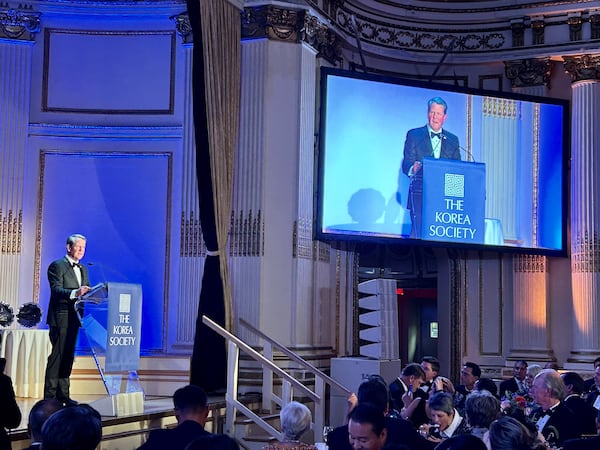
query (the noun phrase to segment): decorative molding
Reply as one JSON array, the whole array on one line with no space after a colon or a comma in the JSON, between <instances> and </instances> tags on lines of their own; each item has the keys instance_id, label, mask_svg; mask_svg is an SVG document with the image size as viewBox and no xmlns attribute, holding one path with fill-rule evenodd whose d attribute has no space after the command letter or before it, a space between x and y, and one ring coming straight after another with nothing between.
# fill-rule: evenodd
<instances>
[{"instance_id":1,"label":"decorative molding","mask_svg":"<svg viewBox=\"0 0 600 450\"><path fill-rule=\"evenodd\" d=\"M525 35L524 30L525 32L525 25L524 20L520 19L518 20L511 21L511 26L512 46L515 48L524 47L525 43L524 37Z\"/></svg>"},{"instance_id":2,"label":"decorative molding","mask_svg":"<svg viewBox=\"0 0 600 450\"><path fill-rule=\"evenodd\" d=\"M182 39L182 43L187 44L193 43L193 36L192 29L188 13L184 12L177 15L171 16L170 19L175 22L175 26L177 33Z\"/></svg>"},{"instance_id":3,"label":"decorative molding","mask_svg":"<svg viewBox=\"0 0 600 450\"><path fill-rule=\"evenodd\" d=\"M313 259L313 247L315 246L312 240L312 220L308 218L300 218L294 221L293 228L293 257L300 259Z\"/></svg>"},{"instance_id":4,"label":"decorative molding","mask_svg":"<svg viewBox=\"0 0 600 450\"><path fill-rule=\"evenodd\" d=\"M589 17L591 37L592 40L600 39L600 11L596 11L592 13L591 12Z\"/></svg>"},{"instance_id":5,"label":"decorative molding","mask_svg":"<svg viewBox=\"0 0 600 450\"><path fill-rule=\"evenodd\" d=\"M0 210L0 254L16 255L21 253L22 235L22 210L19 210L18 213L13 213L12 209L8 210L8 214L4 216L1 208Z\"/></svg>"},{"instance_id":6,"label":"decorative molding","mask_svg":"<svg viewBox=\"0 0 600 450\"><path fill-rule=\"evenodd\" d=\"M587 80L600 81L600 55L592 55L584 54L586 55L568 56L563 56L565 71L570 75L572 83Z\"/></svg>"},{"instance_id":7,"label":"decorative molding","mask_svg":"<svg viewBox=\"0 0 600 450\"><path fill-rule=\"evenodd\" d=\"M189 218L184 210L182 211L181 217L180 228L181 239L180 240L180 257L205 257L207 252L205 243L203 239L202 229L199 216L198 218L194 217L194 211L189 212Z\"/></svg>"},{"instance_id":8,"label":"decorative molding","mask_svg":"<svg viewBox=\"0 0 600 450\"><path fill-rule=\"evenodd\" d=\"M515 100L495 98L489 97L484 97L483 102L482 108L482 112L484 116L489 116L505 118L509 118L513 119L517 117L517 103Z\"/></svg>"},{"instance_id":9,"label":"decorative molding","mask_svg":"<svg viewBox=\"0 0 600 450\"><path fill-rule=\"evenodd\" d=\"M595 273L600 272L600 242L596 233L594 232L591 236L586 231L583 236L579 236L575 238L572 244L572 250L571 261L572 273Z\"/></svg>"},{"instance_id":10,"label":"decorative molding","mask_svg":"<svg viewBox=\"0 0 600 450\"><path fill-rule=\"evenodd\" d=\"M538 59L532 58L528 59L507 61L504 62L505 68L505 75L511 82L512 88L517 88L544 85L549 87L552 68L552 63L550 58L544 58Z\"/></svg>"},{"instance_id":11,"label":"decorative molding","mask_svg":"<svg viewBox=\"0 0 600 450\"><path fill-rule=\"evenodd\" d=\"M242 256L264 256L264 226L261 209L254 215L252 210L246 211L240 210L239 213L232 211L230 220L229 243L229 251L231 257Z\"/></svg>"},{"instance_id":12,"label":"decorative molding","mask_svg":"<svg viewBox=\"0 0 600 450\"><path fill-rule=\"evenodd\" d=\"M541 45L545 43L545 30L546 24L543 16L539 16L541 17L536 17L532 18L531 23L532 34L533 40L533 45Z\"/></svg>"},{"instance_id":13,"label":"decorative molding","mask_svg":"<svg viewBox=\"0 0 600 450\"><path fill-rule=\"evenodd\" d=\"M515 254L513 258L513 268L515 273L544 273L548 271L547 264L547 258L541 255L537 255Z\"/></svg>"},{"instance_id":14,"label":"decorative molding","mask_svg":"<svg viewBox=\"0 0 600 450\"><path fill-rule=\"evenodd\" d=\"M28 11L12 9L0 10L0 38L4 38L27 41L34 41L36 35L40 30L40 20L41 14L30 10Z\"/></svg>"},{"instance_id":15,"label":"decorative molding","mask_svg":"<svg viewBox=\"0 0 600 450\"><path fill-rule=\"evenodd\" d=\"M333 30L327 25L322 23L318 17L312 15L307 11L279 7L272 5L264 5L256 7L247 7L241 14L242 39L266 38L272 40L295 43L305 42L317 51L317 57L321 57L334 64L341 60L341 40Z\"/></svg>"},{"instance_id":16,"label":"decorative molding","mask_svg":"<svg viewBox=\"0 0 600 450\"><path fill-rule=\"evenodd\" d=\"M569 28L569 41L578 41L582 40L582 28L583 20L580 12L577 13L569 14L567 21Z\"/></svg>"}]
</instances>

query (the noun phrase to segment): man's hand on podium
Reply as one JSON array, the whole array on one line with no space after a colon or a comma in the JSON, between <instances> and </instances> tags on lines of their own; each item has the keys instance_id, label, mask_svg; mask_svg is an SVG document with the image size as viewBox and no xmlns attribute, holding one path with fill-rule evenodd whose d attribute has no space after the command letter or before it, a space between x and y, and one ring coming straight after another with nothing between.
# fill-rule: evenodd
<instances>
[{"instance_id":1,"label":"man's hand on podium","mask_svg":"<svg viewBox=\"0 0 600 450\"><path fill-rule=\"evenodd\" d=\"M76 297L80 297L84 295L92 289L88 286L81 286L76 292Z\"/></svg>"}]
</instances>

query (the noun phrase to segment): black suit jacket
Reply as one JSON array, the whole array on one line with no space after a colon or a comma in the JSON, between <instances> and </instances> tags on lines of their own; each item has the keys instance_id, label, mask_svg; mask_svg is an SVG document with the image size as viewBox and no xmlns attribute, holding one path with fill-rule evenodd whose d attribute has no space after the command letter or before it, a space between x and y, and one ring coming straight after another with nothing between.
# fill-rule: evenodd
<instances>
[{"instance_id":1,"label":"black suit jacket","mask_svg":"<svg viewBox=\"0 0 600 450\"><path fill-rule=\"evenodd\" d=\"M552 412L549 419L542 430L539 430L545 438L557 444L562 444L565 440L577 438L581 437L581 429L579 420L571 410L562 402L559 403ZM557 436L553 429L557 430L558 434ZM555 437L550 437L551 432Z\"/></svg>"},{"instance_id":2,"label":"black suit jacket","mask_svg":"<svg viewBox=\"0 0 600 450\"><path fill-rule=\"evenodd\" d=\"M166 429L154 430L150 432L148 439L138 450L184 450L187 445L193 441L209 434L200 423L191 420L187 420L182 422L172 429Z\"/></svg>"},{"instance_id":3,"label":"black suit jacket","mask_svg":"<svg viewBox=\"0 0 600 450\"><path fill-rule=\"evenodd\" d=\"M514 377L513 377L508 380L505 380L500 383L499 389L499 393L501 398L505 398L506 397L506 393L509 392L510 394L514 394L518 392L521 392L518 386L517 382Z\"/></svg>"},{"instance_id":4,"label":"black suit jacket","mask_svg":"<svg viewBox=\"0 0 600 450\"><path fill-rule=\"evenodd\" d=\"M48 277L51 293L47 317L47 324L50 326L62 327L75 326L79 326L79 322L74 307L75 299L69 299L72 290L80 287L73 268L67 258L64 257L51 263L48 269ZM90 285L88 272L86 267L80 265L82 281L81 285L88 286Z\"/></svg>"},{"instance_id":5,"label":"black suit jacket","mask_svg":"<svg viewBox=\"0 0 600 450\"><path fill-rule=\"evenodd\" d=\"M430 137L427 125L423 127L412 129L407 132L404 148L404 155L402 163L402 172L407 175L411 167L415 161L422 161L423 157L434 155ZM440 154L440 158L448 159L461 160L459 141L457 136L443 129ZM414 174L411 181L410 190L422 191L422 170ZM412 208L410 192L409 198L408 209Z\"/></svg>"},{"instance_id":6,"label":"black suit jacket","mask_svg":"<svg viewBox=\"0 0 600 450\"><path fill-rule=\"evenodd\" d=\"M582 434L591 435L597 434L596 423L597 410L588 404L580 397L576 395L572 395L564 400L565 405L575 414L580 424L580 430Z\"/></svg>"},{"instance_id":7,"label":"black suit jacket","mask_svg":"<svg viewBox=\"0 0 600 450\"><path fill-rule=\"evenodd\" d=\"M435 444L421 437L413 426L409 421L403 419L386 417L386 424L387 434L386 445L392 443L406 446L411 450L430 450L435 448ZM328 434L327 443L329 450L352 450L349 440L348 426L344 425L336 428Z\"/></svg>"}]
</instances>

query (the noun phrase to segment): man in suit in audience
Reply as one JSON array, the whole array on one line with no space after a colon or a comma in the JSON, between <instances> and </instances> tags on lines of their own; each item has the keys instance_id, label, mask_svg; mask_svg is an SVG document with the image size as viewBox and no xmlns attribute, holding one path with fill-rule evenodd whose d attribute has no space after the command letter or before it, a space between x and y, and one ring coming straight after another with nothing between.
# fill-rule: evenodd
<instances>
[{"instance_id":1,"label":"man in suit in audience","mask_svg":"<svg viewBox=\"0 0 600 450\"><path fill-rule=\"evenodd\" d=\"M600 356L594 360L594 375L589 379L584 381L584 391L587 403L593 406L597 399L600 394Z\"/></svg>"},{"instance_id":2,"label":"man in suit in audience","mask_svg":"<svg viewBox=\"0 0 600 450\"><path fill-rule=\"evenodd\" d=\"M78 233L68 237L66 244L67 254L62 258L51 263L47 272L51 292L47 316L47 323L49 327L49 336L52 347L47 363L44 388L44 398L56 398L68 407L78 403L70 398L70 377L74 360L75 346L80 325L74 306L76 299L90 291L90 285L87 268L79 263L85 254L86 244L86 238Z\"/></svg>"},{"instance_id":3,"label":"man in suit in audience","mask_svg":"<svg viewBox=\"0 0 600 450\"><path fill-rule=\"evenodd\" d=\"M436 446L420 436L412 424L408 421L401 418L386 417L385 420L387 437L386 440L389 445L395 444L401 446L403 445L412 450L431 450ZM386 415L388 411L388 395L386 383L381 377L376 376L372 376L360 385L357 393L358 405L365 404L372 404L381 414ZM336 428L327 435L327 443L329 450L352 450L352 446L350 442L348 425L344 425Z\"/></svg>"},{"instance_id":4,"label":"man in suit in audience","mask_svg":"<svg viewBox=\"0 0 600 450\"><path fill-rule=\"evenodd\" d=\"M31 440L31 446L26 450L37 450L41 448L42 438L42 428L47 419L53 414L62 408L62 403L56 399L52 398L50 399L44 399L40 400L34 404L29 414L28 421L28 429Z\"/></svg>"},{"instance_id":5,"label":"man in suit in audience","mask_svg":"<svg viewBox=\"0 0 600 450\"><path fill-rule=\"evenodd\" d=\"M461 416L464 417L465 406L466 398L471 392L475 390L475 385L481 376L481 369L479 365L473 362L465 362L460 373L460 384L456 386L453 393L451 389L447 389L449 393L453 394L453 400L454 406Z\"/></svg>"},{"instance_id":6,"label":"man in suit in audience","mask_svg":"<svg viewBox=\"0 0 600 450\"><path fill-rule=\"evenodd\" d=\"M523 360L519 360L515 362L513 369L513 377L508 380L505 380L500 383L499 390L501 398L511 398L512 395L518 393L525 393L527 390L524 381L526 376L528 364Z\"/></svg>"},{"instance_id":7,"label":"man in suit in audience","mask_svg":"<svg viewBox=\"0 0 600 450\"><path fill-rule=\"evenodd\" d=\"M400 376L389 385L389 395L392 408L404 419L412 421L413 414L415 413L419 404L426 402L428 396L424 391L419 389L421 385L425 382L426 375L421 366L415 363L410 363L404 367Z\"/></svg>"},{"instance_id":8,"label":"man in suit in audience","mask_svg":"<svg viewBox=\"0 0 600 450\"><path fill-rule=\"evenodd\" d=\"M586 403L582 396L584 385L584 381L582 377L575 372L566 372L561 374L561 377L565 386L565 397L564 402L567 407L573 411L581 425L581 433L587 435L595 435L597 432L596 422L597 410L592 406Z\"/></svg>"},{"instance_id":9,"label":"man in suit in audience","mask_svg":"<svg viewBox=\"0 0 600 450\"><path fill-rule=\"evenodd\" d=\"M102 439L102 423L100 414L93 408L90 405L84 404L63 408L53 414L47 419L42 427L42 441L41 448L44 450L96 450Z\"/></svg>"},{"instance_id":10,"label":"man in suit in audience","mask_svg":"<svg viewBox=\"0 0 600 450\"><path fill-rule=\"evenodd\" d=\"M578 419L572 411L565 405L563 401L565 390L564 384L558 372L552 369L543 369L534 379L530 392L533 399L542 408L542 414L540 418L537 422L538 429L549 442L554 445L561 446L564 441L573 438L577 438L581 436L580 425Z\"/></svg>"},{"instance_id":11,"label":"man in suit in audience","mask_svg":"<svg viewBox=\"0 0 600 450\"><path fill-rule=\"evenodd\" d=\"M210 434L204 427L208 417L209 412L207 395L203 389L197 386L192 385L188 385L175 391L173 398L175 416L177 420L178 424L175 428L169 429L163 429L151 431L147 440L143 445L139 447L139 450L184 450L189 443Z\"/></svg>"}]
</instances>

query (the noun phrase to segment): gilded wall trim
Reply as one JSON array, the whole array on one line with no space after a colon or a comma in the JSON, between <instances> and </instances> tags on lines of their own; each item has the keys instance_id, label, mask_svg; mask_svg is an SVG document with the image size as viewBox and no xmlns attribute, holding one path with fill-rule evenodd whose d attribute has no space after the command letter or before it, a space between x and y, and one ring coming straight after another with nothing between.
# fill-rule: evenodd
<instances>
[{"instance_id":1,"label":"gilded wall trim","mask_svg":"<svg viewBox=\"0 0 600 450\"><path fill-rule=\"evenodd\" d=\"M595 232L591 235L587 232L582 236L577 236L572 243L572 252L571 259L572 273L591 273L600 272L600 242L596 233Z\"/></svg>"},{"instance_id":2,"label":"gilded wall trim","mask_svg":"<svg viewBox=\"0 0 600 450\"><path fill-rule=\"evenodd\" d=\"M312 239L312 220L308 218L301 218L294 221L293 238L293 257L301 259L313 259L313 248L315 244Z\"/></svg>"},{"instance_id":3,"label":"gilded wall trim","mask_svg":"<svg viewBox=\"0 0 600 450\"><path fill-rule=\"evenodd\" d=\"M231 257L242 256L264 256L264 223L261 209L254 213L251 209L247 211L241 210L238 212L232 210L230 221L229 240L229 251Z\"/></svg>"},{"instance_id":4,"label":"gilded wall trim","mask_svg":"<svg viewBox=\"0 0 600 450\"><path fill-rule=\"evenodd\" d=\"M181 237L180 242L180 257L206 257L206 246L203 239L201 223L200 222L200 218L194 216L194 210L188 213L185 211L181 211L180 232Z\"/></svg>"},{"instance_id":5,"label":"gilded wall trim","mask_svg":"<svg viewBox=\"0 0 600 450\"><path fill-rule=\"evenodd\" d=\"M550 81L552 65L550 58L535 59L537 58L529 58L529 59L505 61L505 75L511 82L513 88L529 87L543 85L550 87Z\"/></svg>"},{"instance_id":6,"label":"gilded wall trim","mask_svg":"<svg viewBox=\"0 0 600 450\"><path fill-rule=\"evenodd\" d=\"M12 209L8 210L8 214L4 215L2 209L0 209L0 254L15 255L21 253L22 235L22 210L20 210L15 214Z\"/></svg>"},{"instance_id":7,"label":"gilded wall trim","mask_svg":"<svg viewBox=\"0 0 600 450\"><path fill-rule=\"evenodd\" d=\"M504 118L515 119L517 116L517 103L515 100L495 98L493 97L484 97L483 100L482 112L484 116L488 116L500 118Z\"/></svg>"},{"instance_id":8,"label":"gilded wall trim","mask_svg":"<svg viewBox=\"0 0 600 450\"><path fill-rule=\"evenodd\" d=\"M547 258L541 255L514 254L513 259L513 268L515 273L544 273L548 271L547 264Z\"/></svg>"},{"instance_id":9,"label":"gilded wall trim","mask_svg":"<svg viewBox=\"0 0 600 450\"><path fill-rule=\"evenodd\" d=\"M0 38L5 38L14 40L31 41L35 41L35 36L40 30L40 18L41 14L31 11L31 7L25 10L21 4L19 9L0 9Z\"/></svg>"}]
</instances>

